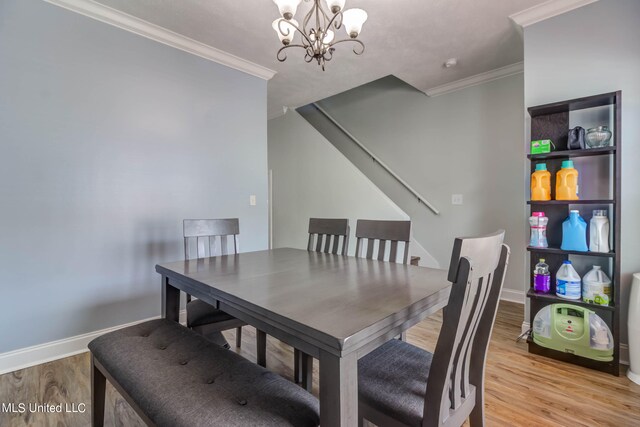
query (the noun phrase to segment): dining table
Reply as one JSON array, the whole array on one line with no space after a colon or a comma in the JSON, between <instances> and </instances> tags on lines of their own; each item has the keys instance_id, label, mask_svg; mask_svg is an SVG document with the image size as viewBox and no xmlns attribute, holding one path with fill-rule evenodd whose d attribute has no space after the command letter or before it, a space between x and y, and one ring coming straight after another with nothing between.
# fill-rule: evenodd
<instances>
[{"instance_id":1,"label":"dining table","mask_svg":"<svg viewBox=\"0 0 640 427\"><path fill-rule=\"evenodd\" d=\"M261 331L319 360L319 394L321 426L358 426L358 359L407 330L425 318L446 306L450 291L446 270L288 248L281 248L158 264L155 269L162 276L162 316L175 321L179 320L181 291L215 306Z\"/></svg>"}]
</instances>

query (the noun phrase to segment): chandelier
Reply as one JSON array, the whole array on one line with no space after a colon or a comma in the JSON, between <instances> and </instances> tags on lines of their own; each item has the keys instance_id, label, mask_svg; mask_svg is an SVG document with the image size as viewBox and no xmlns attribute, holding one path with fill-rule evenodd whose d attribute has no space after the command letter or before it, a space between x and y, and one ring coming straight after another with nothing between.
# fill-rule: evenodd
<instances>
[{"instance_id":1,"label":"chandelier","mask_svg":"<svg viewBox=\"0 0 640 427\"><path fill-rule=\"evenodd\" d=\"M334 46L339 43L352 42L356 44L352 51L357 55L364 53L364 44L357 38L367 17L367 13L363 10L358 8L344 10L345 0L324 0L330 13L324 11L319 0L305 0L305 2L313 1L310 11L304 16L301 27L294 17L297 9L302 0L273 0L277 6L282 17L275 20L272 25L283 45L278 51L276 56L281 63L287 59L286 50L293 47L303 48L305 52L304 60L309 63L315 60L324 72L326 62L331 60L335 49ZM343 26L349 38L335 40L335 33L332 29L339 30ZM300 43L294 43L294 37L299 33Z\"/></svg>"}]
</instances>

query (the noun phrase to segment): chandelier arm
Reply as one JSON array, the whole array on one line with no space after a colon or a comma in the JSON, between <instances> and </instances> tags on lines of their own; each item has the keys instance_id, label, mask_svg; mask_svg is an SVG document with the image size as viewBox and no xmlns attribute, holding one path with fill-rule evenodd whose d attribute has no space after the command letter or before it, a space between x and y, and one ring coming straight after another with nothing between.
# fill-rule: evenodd
<instances>
[{"instance_id":1,"label":"chandelier arm","mask_svg":"<svg viewBox=\"0 0 640 427\"><path fill-rule=\"evenodd\" d=\"M302 27L305 33L306 33L306 30L307 26L313 15L314 9L314 7L311 7L309 11L303 20L303 24Z\"/></svg>"},{"instance_id":2,"label":"chandelier arm","mask_svg":"<svg viewBox=\"0 0 640 427\"><path fill-rule=\"evenodd\" d=\"M333 46L339 43L348 42L354 42L361 46L361 50L358 52L354 46L353 50L354 54L359 55L363 54L364 53L365 47L364 43L361 41L357 39L343 39L334 42L329 46Z\"/></svg>"},{"instance_id":3,"label":"chandelier arm","mask_svg":"<svg viewBox=\"0 0 640 427\"><path fill-rule=\"evenodd\" d=\"M330 28L333 23L334 25L336 30L339 30L341 28L343 20L343 16L342 11L340 11L334 15L329 21L329 23L326 28L328 29ZM338 16L341 19L337 20Z\"/></svg>"},{"instance_id":4,"label":"chandelier arm","mask_svg":"<svg viewBox=\"0 0 640 427\"><path fill-rule=\"evenodd\" d=\"M310 63L314 58L314 56L309 54L308 50L306 53L305 51L305 56L304 58L305 62Z\"/></svg>"},{"instance_id":5,"label":"chandelier arm","mask_svg":"<svg viewBox=\"0 0 640 427\"><path fill-rule=\"evenodd\" d=\"M336 50L333 48L329 48L323 55L324 62L325 61L330 61L333 57L333 52Z\"/></svg>"},{"instance_id":6,"label":"chandelier arm","mask_svg":"<svg viewBox=\"0 0 640 427\"><path fill-rule=\"evenodd\" d=\"M286 21L284 18L280 18L282 19L278 22L278 27L281 34L285 36L289 35L289 29L286 34L283 31L281 25L284 22L293 27L299 32L306 41L309 44L313 43L311 41L305 32L301 30L298 26L294 24L290 21ZM291 46L298 46L296 45L288 45Z\"/></svg>"},{"instance_id":7,"label":"chandelier arm","mask_svg":"<svg viewBox=\"0 0 640 427\"><path fill-rule=\"evenodd\" d=\"M285 50L292 47L299 47L305 49L307 49L307 47L303 45L299 44L290 45L292 44L281 47L278 51L276 56L278 60L278 61L283 62L287 59L287 56Z\"/></svg>"}]
</instances>

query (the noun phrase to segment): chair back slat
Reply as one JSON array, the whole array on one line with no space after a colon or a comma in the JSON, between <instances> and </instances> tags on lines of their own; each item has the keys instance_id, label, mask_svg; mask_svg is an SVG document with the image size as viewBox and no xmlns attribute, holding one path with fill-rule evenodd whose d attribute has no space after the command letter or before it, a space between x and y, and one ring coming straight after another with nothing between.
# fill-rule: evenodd
<instances>
[{"instance_id":1,"label":"chair back slat","mask_svg":"<svg viewBox=\"0 0 640 427\"><path fill-rule=\"evenodd\" d=\"M398 262L398 249L399 243L403 243L404 247L401 263L408 264L409 245L411 230L411 221L405 221L358 220L356 228L356 256L362 257L365 243L367 248L365 257L368 259L375 259L383 261L387 260L389 261ZM388 259L386 256L387 247L389 247L389 254ZM377 254L376 251L376 242L377 244Z\"/></svg>"},{"instance_id":2,"label":"chair back slat","mask_svg":"<svg viewBox=\"0 0 640 427\"><path fill-rule=\"evenodd\" d=\"M221 255L229 255L229 238L232 238L232 243L233 253L238 253L237 240L239 233L239 221L236 217L231 219L184 219L183 224L184 247L185 259L202 258L215 256L219 253ZM191 249L195 246L195 254Z\"/></svg>"},{"instance_id":3,"label":"chair back slat","mask_svg":"<svg viewBox=\"0 0 640 427\"><path fill-rule=\"evenodd\" d=\"M348 219L311 218L310 218L308 231L309 235L307 249L309 251L329 253L346 255L348 248L348 240L349 230ZM340 242L342 239L342 249L340 249Z\"/></svg>"},{"instance_id":4,"label":"chair back slat","mask_svg":"<svg viewBox=\"0 0 640 427\"><path fill-rule=\"evenodd\" d=\"M509 248L503 244L504 230L491 235L478 238L464 238L455 240L449 276L454 278L448 304L444 313L443 323L434 354L426 389L423 426L441 426L449 423L454 416L456 425L466 419L477 400L476 393L482 393L484 365L491 331L503 282L509 255Z\"/></svg>"},{"instance_id":5,"label":"chair back slat","mask_svg":"<svg viewBox=\"0 0 640 427\"><path fill-rule=\"evenodd\" d=\"M221 236L220 237L220 243L221 251L221 255L228 255L228 245L227 236L225 235Z\"/></svg>"},{"instance_id":6,"label":"chair back slat","mask_svg":"<svg viewBox=\"0 0 640 427\"><path fill-rule=\"evenodd\" d=\"M371 238L368 238L366 239L367 243L367 247L366 258L369 259L373 259L373 252L375 244L375 239Z\"/></svg>"},{"instance_id":7,"label":"chair back slat","mask_svg":"<svg viewBox=\"0 0 640 427\"><path fill-rule=\"evenodd\" d=\"M378 255L377 259L381 261L383 261L384 260L386 243L388 241L384 240L380 240L378 246ZM391 256L390 259L392 259Z\"/></svg>"}]
</instances>

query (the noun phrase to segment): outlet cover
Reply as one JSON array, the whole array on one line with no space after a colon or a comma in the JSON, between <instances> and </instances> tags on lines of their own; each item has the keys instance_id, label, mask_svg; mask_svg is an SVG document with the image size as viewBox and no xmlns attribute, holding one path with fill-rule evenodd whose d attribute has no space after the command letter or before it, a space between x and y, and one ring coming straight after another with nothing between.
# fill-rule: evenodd
<instances>
[{"instance_id":1,"label":"outlet cover","mask_svg":"<svg viewBox=\"0 0 640 427\"><path fill-rule=\"evenodd\" d=\"M249 200L250 207L251 206L256 206L256 196L254 195L250 195Z\"/></svg>"},{"instance_id":2,"label":"outlet cover","mask_svg":"<svg viewBox=\"0 0 640 427\"><path fill-rule=\"evenodd\" d=\"M463 205L463 195L461 194L452 194L451 201L452 205Z\"/></svg>"}]
</instances>

